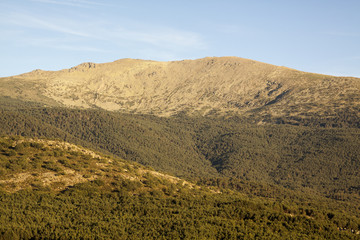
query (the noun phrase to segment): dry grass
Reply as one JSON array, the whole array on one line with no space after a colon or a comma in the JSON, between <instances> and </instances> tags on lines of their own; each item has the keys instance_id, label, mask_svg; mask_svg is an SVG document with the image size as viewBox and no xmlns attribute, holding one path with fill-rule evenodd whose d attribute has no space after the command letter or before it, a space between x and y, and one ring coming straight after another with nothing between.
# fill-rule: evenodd
<instances>
[{"instance_id":1,"label":"dry grass","mask_svg":"<svg viewBox=\"0 0 360 240\"><path fill-rule=\"evenodd\" d=\"M131 181L142 182L151 176L160 181L167 181L174 184L180 183L184 186L191 188L195 188L195 185L181 179L162 173L151 170L120 159L114 159L104 156L93 151L70 143L59 141L42 139L22 138L15 140L5 136L5 141L11 141L11 149L15 149L18 144L25 144L29 146L33 143L40 144L35 147L24 147L13 156L11 162L15 164L19 156L26 156L27 161L31 163L34 158L41 156L41 162L36 169L29 166L15 172L3 172L0 182L1 189L10 192L16 192L24 189L39 188L43 188L47 187L55 191L60 191L76 184L91 181L98 179L110 185L113 181L117 182L121 179L126 179ZM52 164L50 170L43 165L50 161ZM52 151L61 152L61 156L55 157ZM5 161L3 157L1 161Z\"/></svg>"},{"instance_id":2,"label":"dry grass","mask_svg":"<svg viewBox=\"0 0 360 240\"><path fill-rule=\"evenodd\" d=\"M225 57L169 62L162 62L128 59L119 60L111 63L99 64L85 63L73 68L54 72L37 70L29 73L13 77L0 79L0 94L45 103L49 105L64 105L70 107L92 108L96 106L106 110L153 114L163 116L169 116L184 111L190 113L205 115L213 113L223 114L229 112L244 114L255 109L262 109L258 114L277 116L299 116L304 112L325 115L348 106L360 107L360 80L356 78L336 77L302 72L246 59L231 57Z\"/></svg>"}]
</instances>

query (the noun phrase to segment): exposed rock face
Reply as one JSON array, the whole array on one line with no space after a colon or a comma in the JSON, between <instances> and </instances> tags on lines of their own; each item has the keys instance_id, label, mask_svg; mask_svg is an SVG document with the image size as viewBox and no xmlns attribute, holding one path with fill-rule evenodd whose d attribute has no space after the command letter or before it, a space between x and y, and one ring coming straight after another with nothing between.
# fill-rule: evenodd
<instances>
[{"instance_id":1,"label":"exposed rock face","mask_svg":"<svg viewBox=\"0 0 360 240\"><path fill-rule=\"evenodd\" d=\"M69 72L80 71L84 72L85 71L89 69L97 67L96 66L96 64L95 63L87 62L85 63L83 63L77 66L73 67L69 69Z\"/></svg>"},{"instance_id":2,"label":"exposed rock face","mask_svg":"<svg viewBox=\"0 0 360 240\"><path fill-rule=\"evenodd\" d=\"M70 69L58 71L35 71L22 75L0 79L0 95L4 95L29 100L42 102L52 105L62 105L73 107L91 108L96 107L108 110L141 113L149 113L164 116L168 116L181 112L204 115L211 114L224 114L230 112L237 114L255 114L277 116L306 117L306 113L315 113L321 115L330 115L340 111L348 111L359 112L360 106L360 79L347 77L336 77L302 72L287 68L235 57L223 57L169 62L162 62L128 59L124 59L104 64L84 63Z\"/></svg>"}]
</instances>

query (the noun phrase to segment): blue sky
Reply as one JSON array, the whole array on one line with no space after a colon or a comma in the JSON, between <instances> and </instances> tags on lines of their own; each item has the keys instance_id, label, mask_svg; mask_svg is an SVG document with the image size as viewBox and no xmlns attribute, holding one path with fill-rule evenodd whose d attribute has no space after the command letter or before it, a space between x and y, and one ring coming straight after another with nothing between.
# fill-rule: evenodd
<instances>
[{"instance_id":1,"label":"blue sky","mask_svg":"<svg viewBox=\"0 0 360 240\"><path fill-rule=\"evenodd\" d=\"M118 0L0 0L0 77L28 72L35 69L58 70L71 67L87 61L99 63L108 62L123 58L133 58L165 61L202 58L208 56L237 56L293 68L304 71L335 75L360 77L360 0L215 0Z\"/></svg>"}]
</instances>

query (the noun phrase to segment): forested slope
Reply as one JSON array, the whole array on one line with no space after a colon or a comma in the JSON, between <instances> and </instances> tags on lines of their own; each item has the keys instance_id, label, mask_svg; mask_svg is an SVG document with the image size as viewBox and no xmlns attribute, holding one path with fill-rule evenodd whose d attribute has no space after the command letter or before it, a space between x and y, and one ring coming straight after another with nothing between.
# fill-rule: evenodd
<instances>
[{"instance_id":1,"label":"forested slope","mask_svg":"<svg viewBox=\"0 0 360 240\"><path fill-rule=\"evenodd\" d=\"M281 201L241 194L228 188L216 188L203 185L199 186L165 174L161 174L132 162L106 156L78 146L60 141L6 136L0 138L0 239L97 239L101 238L136 239L249 239L259 238L266 239L356 239L360 222L352 212L344 212L344 208L334 208L336 202L328 200L324 206L320 200L308 203L296 201Z\"/></svg>"},{"instance_id":2,"label":"forested slope","mask_svg":"<svg viewBox=\"0 0 360 240\"><path fill-rule=\"evenodd\" d=\"M254 125L248 119L230 118L226 119L220 118L189 117L185 115L180 115L169 118L162 118L153 116L124 114L99 110L73 110L65 108L32 107L28 108L21 107L24 102L10 100L8 104L2 108L0 131L5 134L12 134L28 136L41 136L62 139L104 151L126 159L135 161L162 171L191 179L214 177L222 177L276 185L296 190L309 189L321 195L337 199L359 202L359 161L360 131L356 128L334 128L298 126L279 124Z\"/></svg>"}]
</instances>

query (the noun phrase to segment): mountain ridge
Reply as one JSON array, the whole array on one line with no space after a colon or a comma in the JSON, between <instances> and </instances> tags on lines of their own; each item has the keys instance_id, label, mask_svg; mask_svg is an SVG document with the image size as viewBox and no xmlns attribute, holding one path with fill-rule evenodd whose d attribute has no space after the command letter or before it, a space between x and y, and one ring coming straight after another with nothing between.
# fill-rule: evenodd
<instances>
[{"instance_id":1,"label":"mountain ridge","mask_svg":"<svg viewBox=\"0 0 360 240\"><path fill-rule=\"evenodd\" d=\"M32 72L7 78L0 78L0 95L41 102L51 106L59 106L89 108L99 108L107 110L163 116L170 116L183 112L193 115L210 115L214 116L231 114L251 116L256 110L256 115L261 116L261 122L266 116L277 117L288 117L306 118L304 111L316 116L337 115L346 107L350 107L351 113L357 115L360 108L360 80L352 77L338 77L304 72L247 59L235 57L208 57L203 59L163 62L149 60L127 59L122 59L109 63L96 64L92 63L83 63L71 68L58 71L50 71L36 70Z\"/></svg>"}]
</instances>

